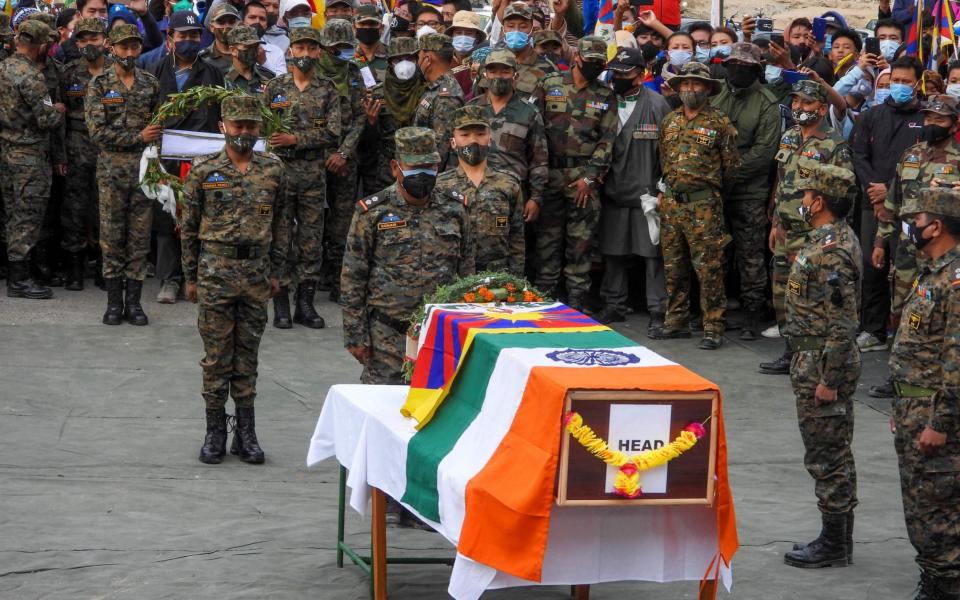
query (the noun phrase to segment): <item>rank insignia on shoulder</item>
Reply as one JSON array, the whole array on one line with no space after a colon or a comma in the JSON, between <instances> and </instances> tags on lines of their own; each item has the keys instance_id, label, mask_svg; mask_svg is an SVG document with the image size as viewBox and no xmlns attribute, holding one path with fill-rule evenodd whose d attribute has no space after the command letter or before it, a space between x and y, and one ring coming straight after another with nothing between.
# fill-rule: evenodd
<instances>
[{"instance_id":1,"label":"rank insignia on shoulder","mask_svg":"<svg viewBox=\"0 0 960 600\"><path fill-rule=\"evenodd\" d=\"M837 245L837 241L833 234L828 234L824 239L822 245L822 249L828 249L833 247Z\"/></svg>"},{"instance_id":2,"label":"rank insignia on shoulder","mask_svg":"<svg viewBox=\"0 0 960 600\"><path fill-rule=\"evenodd\" d=\"M438 94L438 96L443 97L451 96L450 95L450 91L446 88L442 88Z\"/></svg>"},{"instance_id":3,"label":"rank insignia on shoulder","mask_svg":"<svg viewBox=\"0 0 960 600\"><path fill-rule=\"evenodd\" d=\"M211 189L223 189L229 187L229 182L218 172L214 172L206 178L206 179L201 185L202 189L206 190Z\"/></svg>"},{"instance_id":4,"label":"rank insignia on shoulder","mask_svg":"<svg viewBox=\"0 0 960 600\"><path fill-rule=\"evenodd\" d=\"M272 213L272 205L264 203L258 205L258 214L261 216L270 216Z\"/></svg>"},{"instance_id":5,"label":"rank insignia on shoulder","mask_svg":"<svg viewBox=\"0 0 960 600\"><path fill-rule=\"evenodd\" d=\"M451 190L447 193L451 198L461 203L465 206L469 206L469 201L467 196L455 190Z\"/></svg>"},{"instance_id":6,"label":"rank insignia on shoulder","mask_svg":"<svg viewBox=\"0 0 960 600\"><path fill-rule=\"evenodd\" d=\"M368 212L373 205L379 201L379 197L375 195L358 201L358 205L360 209L364 212Z\"/></svg>"},{"instance_id":7,"label":"rank insignia on shoulder","mask_svg":"<svg viewBox=\"0 0 960 600\"><path fill-rule=\"evenodd\" d=\"M908 323L911 329L918 330L922 323L922 319L921 315L915 312L910 312L908 319Z\"/></svg>"},{"instance_id":8,"label":"rank insignia on shoulder","mask_svg":"<svg viewBox=\"0 0 960 600\"><path fill-rule=\"evenodd\" d=\"M496 228L507 228L509 220L507 216L496 216Z\"/></svg>"}]
</instances>

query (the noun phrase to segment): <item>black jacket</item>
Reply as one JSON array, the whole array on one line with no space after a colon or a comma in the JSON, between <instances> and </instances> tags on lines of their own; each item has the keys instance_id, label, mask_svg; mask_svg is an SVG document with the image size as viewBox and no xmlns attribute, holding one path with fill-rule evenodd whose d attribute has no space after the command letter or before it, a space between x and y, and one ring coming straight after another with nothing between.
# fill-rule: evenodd
<instances>
[{"instance_id":1,"label":"black jacket","mask_svg":"<svg viewBox=\"0 0 960 600\"><path fill-rule=\"evenodd\" d=\"M904 107L896 106L888 99L884 104L873 106L861 114L852 131L849 142L853 155L854 168L861 185L866 186L872 183L889 183L894 178L897 164L904 150L918 142L922 128L924 117L920 110L920 103L916 99Z\"/></svg>"},{"instance_id":2,"label":"black jacket","mask_svg":"<svg viewBox=\"0 0 960 600\"><path fill-rule=\"evenodd\" d=\"M213 105L201 109L195 110L180 116L169 119L163 124L163 129L174 129L203 132L219 133L218 124L220 117L220 110L218 105ZM175 60L173 54L169 54L146 70L151 73L160 81L159 94L162 102L166 101L171 94L178 93L175 74ZM192 67L191 71L182 91L204 85L224 86L224 79L222 74L216 67L199 57Z\"/></svg>"}]
</instances>

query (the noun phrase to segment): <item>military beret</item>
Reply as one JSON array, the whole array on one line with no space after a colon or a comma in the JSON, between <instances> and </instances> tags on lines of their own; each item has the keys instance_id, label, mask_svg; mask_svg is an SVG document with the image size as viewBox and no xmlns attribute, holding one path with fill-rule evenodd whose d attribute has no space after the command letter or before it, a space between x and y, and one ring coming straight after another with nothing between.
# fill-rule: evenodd
<instances>
[{"instance_id":1,"label":"military beret","mask_svg":"<svg viewBox=\"0 0 960 600\"><path fill-rule=\"evenodd\" d=\"M142 36L137 26L124 23L113 27L109 33L109 40L111 44L116 44L128 40L135 39L138 41L142 42Z\"/></svg>"},{"instance_id":2,"label":"military beret","mask_svg":"<svg viewBox=\"0 0 960 600\"><path fill-rule=\"evenodd\" d=\"M369 22L373 22L382 23L382 15L380 10L377 5L369 4L360 5L356 10L356 15L354 19L354 23Z\"/></svg>"},{"instance_id":3,"label":"military beret","mask_svg":"<svg viewBox=\"0 0 960 600\"><path fill-rule=\"evenodd\" d=\"M83 33L101 34L105 35L106 31L102 20L98 18L82 18L77 23L74 29L74 35L78 36Z\"/></svg>"},{"instance_id":4,"label":"military beret","mask_svg":"<svg viewBox=\"0 0 960 600\"><path fill-rule=\"evenodd\" d=\"M259 44L260 40L255 29L251 27L239 25L227 32L226 40L228 45L244 45Z\"/></svg>"},{"instance_id":5,"label":"military beret","mask_svg":"<svg viewBox=\"0 0 960 600\"><path fill-rule=\"evenodd\" d=\"M223 119L232 120L246 120L262 122L262 115L260 102L256 96L241 94L237 94L225 98L221 103L221 115Z\"/></svg>"},{"instance_id":6,"label":"military beret","mask_svg":"<svg viewBox=\"0 0 960 600\"><path fill-rule=\"evenodd\" d=\"M442 34L428 34L419 38L419 49L425 51L440 52L445 50L452 51L452 41L449 36Z\"/></svg>"},{"instance_id":7,"label":"military beret","mask_svg":"<svg viewBox=\"0 0 960 600\"><path fill-rule=\"evenodd\" d=\"M415 55L419 52L419 47L417 39L412 37L392 37L388 45L387 56L388 59L400 56L410 56Z\"/></svg>"},{"instance_id":8,"label":"military beret","mask_svg":"<svg viewBox=\"0 0 960 600\"><path fill-rule=\"evenodd\" d=\"M956 190L952 187L938 187L934 188L922 188L918 198L906 202L900 212L901 216L911 215L924 212L949 217L960 218L960 190Z\"/></svg>"},{"instance_id":9,"label":"military beret","mask_svg":"<svg viewBox=\"0 0 960 600\"><path fill-rule=\"evenodd\" d=\"M420 127L405 127L396 131L395 135L396 155L397 159L408 165L422 165L439 163L440 157L437 151L436 139L434 133L431 129Z\"/></svg>"},{"instance_id":10,"label":"military beret","mask_svg":"<svg viewBox=\"0 0 960 600\"><path fill-rule=\"evenodd\" d=\"M534 11L533 7L524 2L513 2L508 5L503 14L503 22L512 17L519 17L526 20L533 20Z\"/></svg>"},{"instance_id":11,"label":"military beret","mask_svg":"<svg viewBox=\"0 0 960 600\"><path fill-rule=\"evenodd\" d=\"M489 127L490 125L485 109L480 106L472 105L468 105L460 108L455 111L453 117L453 125L454 129L459 129L474 126L480 126Z\"/></svg>"},{"instance_id":12,"label":"military beret","mask_svg":"<svg viewBox=\"0 0 960 600\"><path fill-rule=\"evenodd\" d=\"M956 98L944 94L930 96L926 101L922 103L921 112L927 112L952 117L957 117L960 112Z\"/></svg>"},{"instance_id":13,"label":"military beret","mask_svg":"<svg viewBox=\"0 0 960 600\"><path fill-rule=\"evenodd\" d=\"M39 20L26 20L19 26L18 35L21 40L38 44L48 43L51 33L50 29L46 24Z\"/></svg>"},{"instance_id":14,"label":"military beret","mask_svg":"<svg viewBox=\"0 0 960 600\"><path fill-rule=\"evenodd\" d=\"M291 44L299 42L310 41L319 44L321 43L321 36L319 31L311 27L301 27L293 29L287 34Z\"/></svg>"},{"instance_id":15,"label":"military beret","mask_svg":"<svg viewBox=\"0 0 960 600\"><path fill-rule=\"evenodd\" d=\"M795 95L804 100L826 102L827 100L827 92L825 88L816 81L810 79L806 79L797 82L793 86L790 95Z\"/></svg>"},{"instance_id":16,"label":"military beret","mask_svg":"<svg viewBox=\"0 0 960 600\"><path fill-rule=\"evenodd\" d=\"M795 187L799 190L811 190L832 198L844 198L849 196L851 190L855 185L856 181L854 173L848 169L834 165L821 163L815 159L801 158L798 164L801 172L805 172L809 175L798 180Z\"/></svg>"},{"instance_id":17,"label":"military beret","mask_svg":"<svg viewBox=\"0 0 960 600\"><path fill-rule=\"evenodd\" d=\"M320 33L320 42L322 46L329 48L339 45L347 44L356 48L357 42L351 22L345 19L337 18L327 22Z\"/></svg>"},{"instance_id":18,"label":"military beret","mask_svg":"<svg viewBox=\"0 0 960 600\"><path fill-rule=\"evenodd\" d=\"M589 60L599 60L606 62L608 54L608 47L607 43L603 38L596 36L587 36L580 39L578 43L578 52L582 58Z\"/></svg>"},{"instance_id":19,"label":"military beret","mask_svg":"<svg viewBox=\"0 0 960 600\"><path fill-rule=\"evenodd\" d=\"M495 65L501 65L509 67L515 70L517 69L517 64L515 56L512 51L504 49L497 49L490 52L483 63L484 66Z\"/></svg>"}]
</instances>

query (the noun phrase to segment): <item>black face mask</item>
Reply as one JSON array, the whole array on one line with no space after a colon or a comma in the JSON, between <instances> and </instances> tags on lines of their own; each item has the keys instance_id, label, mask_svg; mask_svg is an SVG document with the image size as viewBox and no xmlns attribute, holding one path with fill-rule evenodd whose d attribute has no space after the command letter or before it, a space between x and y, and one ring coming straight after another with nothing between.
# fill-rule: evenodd
<instances>
[{"instance_id":1,"label":"black face mask","mask_svg":"<svg viewBox=\"0 0 960 600\"><path fill-rule=\"evenodd\" d=\"M279 19L279 15L266 14L268 15L266 16L267 20L268 28L276 25Z\"/></svg>"},{"instance_id":2,"label":"black face mask","mask_svg":"<svg viewBox=\"0 0 960 600\"><path fill-rule=\"evenodd\" d=\"M487 78L487 84L492 94L496 96L503 96L509 93L513 90L513 80L504 78Z\"/></svg>"},{"instance_id":3,"label":"black face mask","mask_svg":"<svg viewBox=\"0 0 960 600\"><path fill-rule=\"evenodd\" d=\"M407 193L418 199L423 199L428 197L432 192L436 184L437 175L434 173L418 173L413 175L404 177L400 184Z\"/></svg>"},{"instance_id":4,"label":"black face mask","mask_svg":"<svg viewBox=\"0 0 960 600\"><path fill-rule=\"evenodd\" d=\"M122 58L114 55L114 61L125 71L130 72L135 68L136 64L137 58L132 56L124 57Z\"/></svg>"},{"instance_id":5,"label":"black face mask","mask_svg":"<svg viewBox=\"0 0 960 600\"><path fill-rule=\"evenodd\" d=\"M933 224L932 222L924 226L920 227L914 222L910 222L908 225L908 235L911 241L918 250L921 250L933 240L933 238L924 238L922 235L925 230Z\"/></svg>"},{"instance_id":6,"label":"black face mask","mask_svg":"<svg viewBox=\"0 0 960 600\"><path fill-rule=\"evenodd\" d=\"M245 48L239 51L237 57L240 63L248 67L252 67L257 61L259 54L259 47L255 46L250 48Z\"/></svg>"},{"instance_id":7,"label":"black face mask","mask_svg":"<svg viewBox=\"0 0 960 600\"><path fill-rule=\"evenodd\" d=\"M950 128L937 125L928 125L924 124L922 128L921 133L921 140L931 144L935 144L943 141L950 137Z\"/></svg>"},{"instance_id":8,"label":"black face mask","mask_svg":"<svg viewBox=\"0 0 960 600\"><path fill-rule=\"evenodd\" d=\"M728 64L726 67L728 81L733 87L742 89L749 87L758 80L759 74L757 70L752 66L733 64Z\"/></svg>"},{"instance_id":9,"label":"black face mask","mask_svg":"<svg viewBox=\"0 0 960 600\"><path fill-rule=\"evenodd\" d=\"M583 61L579 68L580 71L583 77L589 81L593 81L597 79L601 73L605 70L605 64L589 61Z\"/></svg>"},{"instance_id":10,"label":"black face mask","mask_svg":"<svg viewBox=\"0 0 960 600\"><path fill-rule=\"evenodd\" d=\"M394 15L393 20L391 26L391 30L395 32L404 32L409 31L410 21L402 17Z\"/></svg>"},{"instance_id":11,"label":"black face mask","mask_svg":"<svg viewBox=\"0 0 960 600\"><path fill-rule=\"evenodd\" d=\"M656 45L648 41L640 46L641 53L646 61L649 62L655 59L659 53L659 50Z\"/></svg>"},{"instance_id":12,"label":"black face mask","mask_svg":"<svg viewBox=\"0 0 960 600\"><path fill-rule=\"evenodd\" d=\"M625 78L614 78L612 82L612 86L615 93L621 96L624 96L635 87L633 79Z\"/></svg>"},{"instance_id":13,"label":"black face mask","mask_svg":"<svg viewBox=\"0 0 960 600\"><path fill-rule=\"evenodd\" d=\"M262 38L266 32L266 28L262 25L261 24L257 24L253 27L257 33L258 38Z\"/></svg>"},{"instance_id":14,"label":"black face mask","mask_svg":"<svg viewBox=\"0 0 960 600\"><path fill-rule=\"evenodd\" d=\"M377 42L380 36L379 30L375 28L358 28L356 31L356 37L362 45L371 45Z\"/></svg>"},{"instance_id":15,"label":"black face mask","mask_svg":"<svg viewBox=\"0 0 960 600\"><path fill-rule=\"evenodd\" d=\"M308 73L313 70L317 59L307 56L303 56L301 57L296 57L291 59L291 64L303 73Z\"/></svg>"},{"instance_id":16,"label":"black face mask","mask_svg":"<svg viewBox=\"0 0 960 600\"><path fill-rule=\"evenodd\" d=\"M80 51L81 55L88 61L93 62L100 58L103 54L103 47L96 45L90 44L83 47Z\"/></svg>"},{"instance_id":17,"label":"black face mask","mask_svg":"<svg viewBox=\"0 0 960 600\"><path fill-rule=\"evenodd\" d=\"M479 164L487 158L489 147L475 142L466 146L460 147L458 146L456 150L459 158L469 165L474 166Z\"/></svg>"}]
</instances>

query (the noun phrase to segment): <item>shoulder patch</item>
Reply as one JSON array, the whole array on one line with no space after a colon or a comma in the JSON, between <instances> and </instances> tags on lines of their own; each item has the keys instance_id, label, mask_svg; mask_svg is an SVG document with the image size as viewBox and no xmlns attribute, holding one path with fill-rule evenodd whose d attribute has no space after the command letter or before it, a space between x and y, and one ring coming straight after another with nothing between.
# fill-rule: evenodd
<instances>
[{"instance_id":1,"label":"shoulder patch","mask_svg":"<svg viewBox=\"0 0 960 600\"><path fill-rule=\"evenodd\" d=\"M357 204L359 209L364 213L368 212L372 208L379 204L384 200L384 195L376 194L360 200L359 200Z\"/></svg>"},{"instance_id":2,"label":"shoulder patch","mask_svg":"<svg viewBox=\"0 0 960 600\"><path fill-rule=\"evenodd\" d=\"M463 194L458 191L452 189L447 191L447 195L451 198L464 206L469 206L469 200L467 196Z\"/></svg>"},{"instance_id":3,"label":"shoulder patch","mask_svg":"<svg viewBox=\"0 0 960 600\"><path fill-rule=\"evenodd\" d=\"M219 152L195 156L192 160L192 168L199 166L204 163L209 161L214 158L220 154Z\"/></svg>"}]
</instances>

